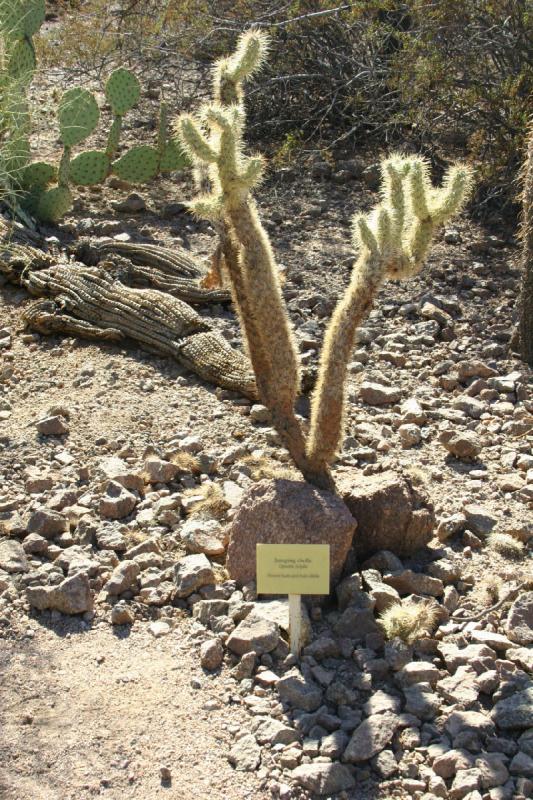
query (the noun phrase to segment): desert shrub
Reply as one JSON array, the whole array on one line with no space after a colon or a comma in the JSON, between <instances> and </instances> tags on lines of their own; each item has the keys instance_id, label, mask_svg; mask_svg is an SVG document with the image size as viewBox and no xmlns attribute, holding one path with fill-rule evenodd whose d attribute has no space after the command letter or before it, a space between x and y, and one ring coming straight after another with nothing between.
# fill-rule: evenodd
<instances>
[{"instance_id":1,"label":"desert shrub","mask_svg":"<svg viewBox=\"0 0 533 800\"><path fill-rule=\"evenodd\" d=\"M530 0L364 0L294 0L290 3L267 0L147 0L120 0L112 5L103 0L86 0L47 36L43 49L50 64L100 76L118 61L133 68L140 64L180 107L192 107L205 92L205 78L209 63L232 48L237 34L255 24L270 34L270 60L249 94L248 137L269 145L270 155L277 155L279 164L300 150L357 147L368 142L382 144L410 143L431 157L438 167L452 155L470 155L479 164L480 178L474 207L485 216L495 209L517 212L515 180L526 131L528 99L533 91L533 10Z\"/></svg>"},{"instance_id":2,"label":"desert shrub","mask_svg":"<svg viewBox=\"0 0 533 800\"><path fill-rule=\"evenodd\" d=\"M508 207L515 202L515 178L521 161L533 88L533 6L526 0L447 0L428 4L419 0L409 2L412 22L411 30L400 35L401 47L395 60L392 81L400 90L402 111L422 142L430 146L437 141L463 146L478 161L480 181L476 202L481 210Z\"/></svg>"}]
</instances>

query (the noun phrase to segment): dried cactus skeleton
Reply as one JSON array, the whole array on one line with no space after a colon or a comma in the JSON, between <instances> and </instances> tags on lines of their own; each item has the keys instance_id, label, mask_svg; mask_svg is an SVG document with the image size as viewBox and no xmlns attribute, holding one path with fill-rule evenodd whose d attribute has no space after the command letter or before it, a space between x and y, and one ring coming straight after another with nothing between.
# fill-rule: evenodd
<instances>
[{"instance_id":1,"label":"dried cactus skeleton","mask_svg":"<svg viewBox=\"0 0 533 800\"><path fill-rule=\"evenodd\" d=\"M0 216L0 274L11 282L25 287L38 298L25 308L23 316L28 327L44 334L64 333L92 340L123 341L128 337L150 351L173 358L208 382L241 393L254 399L257 395L255 380L248 361L242 353L232 348L210 323L179 297L157 290L132 288L124 284L112 263L104 261L94 268L78 262L61 263L61 258L33 247L21 229L6 226ZM210 302L210 290L201 289L197 278L179 278L184 293L195 293L196 303ZM180 293L175 282L175 294Z\"/></svg>"},{"instance_id":2,"label":"dried cactus skeleton","mask_svg":"<svg viewBox=\"0 0 533 800\"><path fill-rule=\"evenodd\" d=\"M228 303L231 299L230 292L226 289L209 284L209 273L199 261L180 248L171 249L158 245L121 242L111 239L104 239L97 241L83 240L76 245L73 255L76 259L90 266L95 266L103 262L110 262L115 265L121 281L129 285L153 287L193 304Z\"/></svg>"},{"instance_id":3,"label":"dried cactus skeleton","mask_svg":"<svg viewBox=\"0 0 533 800\"><path fill-rule=\"evenodd\" d=\"M203 107L198 115L182 114L177 121L177 132L208 192L191 201L190 208L196 215L212 220L222 234L224 265L256 378L260 399L271 411L274 424L299 469L307 480L323 488L334 488L329 468L342 438L346 371L357 327L369 311L380 285L385 279L404 280L421 270L436 228L460 210L471 186L470 168L459 164L448 171L441 189L432 186L427 163L422 158L394 156L382 163L383 199L371 213L353 217L353 244L358 254L349 286L334 312L326 334L320 362L318 382L312 400L310 427L307 437L293 409L301 386L297 349L281 291L273 251L259 217L251 191L262 179L264 167L262 156L244 154L244 129L243 82L260 67L269 46L265 34L253 29L241 37L235 55L218 61L213 71L213 101Z\"/></svg>"}]
</instances>

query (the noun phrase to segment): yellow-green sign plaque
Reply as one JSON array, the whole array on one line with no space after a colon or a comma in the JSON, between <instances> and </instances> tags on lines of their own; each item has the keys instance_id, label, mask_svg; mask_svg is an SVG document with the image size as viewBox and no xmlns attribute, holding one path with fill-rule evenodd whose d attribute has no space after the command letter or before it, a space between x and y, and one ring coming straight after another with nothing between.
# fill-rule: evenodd
<instances>
[{"instance_id":1,"label":"yellow-green sign plaque","mask_svg":"<svg viewBox=\"0 0 533 800\"><path fill-rule=\"evenodd\" d=\"M256 548L256 567L257 589L258 594L312 595L329 594L330 586L330 546L326 544L313 545L295 544L258 544Z\"/></svg>"}]
</instances>

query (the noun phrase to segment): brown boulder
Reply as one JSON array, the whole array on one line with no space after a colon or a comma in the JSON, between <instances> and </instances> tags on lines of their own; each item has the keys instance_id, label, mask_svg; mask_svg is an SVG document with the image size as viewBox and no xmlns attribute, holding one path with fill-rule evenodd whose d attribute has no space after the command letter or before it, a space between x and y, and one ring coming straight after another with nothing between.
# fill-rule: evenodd
<instances>
[{"instance_id":1,"label":"brown boulder","mask_svg":"<svg viewBox=\"0 0 533 800\"><path fill-rule=\"evenodd\" d=\"M78 614L93 610L93 597L88 577L85 573L80 572L68 577L57 586L29 586L26 590L27 599L31 605L39 610L54 609L66 614Z\"/></svg>"},{"instance_id":2,"label":"brown boulder","mask_svg":"<svg viewBox=\"0 0 533 800\"><path fill-rule=\"evenodd\" d=\"M261 480L253 485L245 494L233 519L228 526L229 543L226 567L230 577L242 585L256 579L256 544L261 543L292 544L330 544L330 568L332 585L338 581L350 547L356 523L341 499L330 493L303 482L285 479Z\"/></svg>"},{"instance_id":3,"label":"brown boulder","mask_svg":"<svg viewBox=\"0 0 533 800\"><path fill-rule=\"evenodd\" d=\"M353 547L358 557L363 557L381 550L386 550L402 557L409 556L429 542L432 537L435 521L433 506L425 494L418 487L414 487L408 478L389 471L374 475L366 476L355 473L346 474L338 480L339 492L348 508L357 521L357 532L353 541Z\"/></svg>"}]
</instances>

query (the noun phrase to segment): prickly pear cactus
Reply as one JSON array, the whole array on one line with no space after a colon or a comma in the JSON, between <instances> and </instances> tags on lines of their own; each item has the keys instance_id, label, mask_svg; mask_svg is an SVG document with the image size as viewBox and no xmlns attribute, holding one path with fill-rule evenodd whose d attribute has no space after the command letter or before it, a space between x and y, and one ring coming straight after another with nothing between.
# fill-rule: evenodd
<instances>
[{"instance_id":1,"label":"prickly pear cactus","mask_svg":"<svg viewBox=\"0 0 533 800\"><path fill-rule=\"evenodd\" d=\"M57 223L72 207L73 198L68 187L62 186L56 186L41 193L36 202L35 211L36 216L44 222Z\"/></svg>"},{"instance_id":2,"label":"prickly pear cactus","mask_svg":"<svg viewBox=\"0 0 533 800\"><path fill-rule=\"evenodd\" d=\"M21 39L11 48L8 57L8 74L15 80L21 81L24 84L30 84L36 65L36 59L33 45L28 39Z\"/></svg>"},{"instance_id":3,"label":"prickly pear cactus","mask_svg":"<svg viewBox=\"0 0 533 800\"><path fill-rule=\"evenodd\" d=\"M30 163L30 120L27 96L27 87L32 78L36 64L32 37L39 29L45 18L45 0L0 0L0 35L3 40L3 68L0 72L0 90L3 106L3 127L6 135L0 145L0 173L2 185L13 197L12 206L22 207L42 221L55 223L71 209L73 200L70 187L74 185L85 186L102 183L111 172L130 183L140 183L150 180L162 172L170 172L181 168L188 163L180 145L168 135L168 114L163 106L161 113L157 147L135 146L116 160L123 118L139 101L141 89L137 76L122 67L112 73L105 86L105 95L113 114L105 150L90 150L74 155L72 150L94 132L99 122L100 110L92 93L81 87L69 89L62 95L58 109L59 129L63 152L58 166L40 162Z\"/></svg>"},{"instance_id":4,"label":"prickly pear cactus","mask_svg":"<svg viewBox=\"0 0 533 800\"><path fill-rule=\"evenodd\" d=\"M30 37L37 33L45 19L45 0L0 0L0 28L5 35L15 38Z\"/></svg>"},{"instance_id":5,"label":"prickly pear cactus","mask_svg":"<svg viewBox=\"0 0 533 800\"><path fill-rule=\"evenodd\" d=\"M2 67L0 71L0 93L2 100L2 123L3 139L0 145L0 179L4 199L18 215L22 216L19 199L21 176L30 159L30 117L27 96L27 88L32 78L36 63L32 37L39 29L45 17L45 0L0 0L0 48Z\"/></svg>"},{"instance_id":6,"label":"prickly pear cactus","mask_svg":"<svg viewBox=\"0 0 533 800\"><path fill-rule=\"evenodd\" d=\"M4 38L9 38L13 40L33 36L39 29L45 17L45 4L44 0L0 0L0 29Z\"/></svg>"},{"instance_id":7,"label":"prickly pear cactus","mask_svg":"<svg viewBox=\"0 0 533 800\"><path fill-rule=\"evenodd\" d=\"M53 165L43 162L33 162L25 167L21 175L21 185L27 189L44 189L50 184L57 180L57 168Z\"/></svg>"},{"instance_id":8,"label":"prickly pear cactus","mask_svg":"<svg viewBox=\"0 0 533 800\"><path fill-rule=\"evenodd\" d=\"M119 68L112 73L107 82L105 88L105 92L106 98L113 112L117 116L122 116L134 107L140 99L140 84L136 76L131 72L124 68Z\"/></svg>"},{"instance_id":9,"label":"prickly pear cactus","mask_svg":"<svg viewBox=\"0 0 533 800\"><path fill-rule=\"evenodd\" d=\"M157 150L151 146L141 145L142 146L133 147L112 165L112 171L120 178L131 183L142 183L151 179L157 175L159 158Z\"/></svg>"},{"instance_id":10,"label":"prickly pear cactus","mask_svg":"<svg viewBox=\"0 0 533 800\"><path fill-rule=\"evenodd\" d=\"M158 129L158 141L157 145L159 161L158 168L159 173L167 173L176 171L190 165L190 161L185 153L178 140L169 137L168 113L167 108L165 103L161 102L160 109Z\"/></svg>"},{"instance_id":11,"label":"prickly pear cactus","mask_svg":"<svg viewBox=\"0 0 533 800\"><path fill-rule=\"evenodd\" d=\"M109 159L113 159L118 148L122 127L122 122L124 114L136 105L140 97L140 85L136 76L131 72L123 68L119 68L112 73L105 86L105 96L114 114L112 125L108 137L106 149L106 153Z\"/></svg>"},{"instance_id":12,"label":"prickly pear cactus","mask_svg":"<svg viewBox=\"0 0 533 800\"><path fill-rule=\"evenodd\" d=\"M116 116L113 120L108 136L106 148L106 154L109 160L113 158L118 148L122 127L122 116Z\"/></svg>"},{"instance_id":13,"label":"prickly pear cactus","mask_svg":"<svg viewBox=\"0 0 533 800\"><path fill-rule=\"evenodd\" d=\"M167 142L165 146L159 162L159 173L168 173L180 170L190 165L190 161L178 141L174 139L172 139Z\"/></svg>"}]
</instances>

